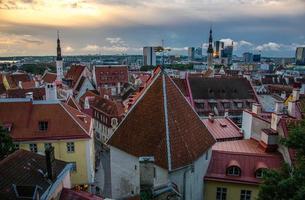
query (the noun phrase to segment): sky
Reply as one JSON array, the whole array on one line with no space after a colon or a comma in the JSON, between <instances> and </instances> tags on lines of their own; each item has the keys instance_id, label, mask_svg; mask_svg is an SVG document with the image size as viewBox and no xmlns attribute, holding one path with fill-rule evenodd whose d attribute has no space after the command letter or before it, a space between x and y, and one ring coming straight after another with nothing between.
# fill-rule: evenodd
<instances>
[{"instance_id":1,"label":"sky","mask_svg":"<svg viewBox=\"0 0 305 200\"><path fill-rule=\"evenodd\" d=\"M165 46L172 49L172 54L187 54L187 48L191 46L197 47L201 46L205 49L207 45L209 29L212 25L214 40L221 40L228 44L234 42L234 54L239 55L247 51L255 53L260 53L264 56L289 57L294 56L296 47L305 45L305 0L170 0L42 0L0 0L0 56L34 55L56 55L56 47L57 31L59 29L63 55L110 54L142 54L142 46L159 46L163 38Z\"/></svg>"}]
</instances>

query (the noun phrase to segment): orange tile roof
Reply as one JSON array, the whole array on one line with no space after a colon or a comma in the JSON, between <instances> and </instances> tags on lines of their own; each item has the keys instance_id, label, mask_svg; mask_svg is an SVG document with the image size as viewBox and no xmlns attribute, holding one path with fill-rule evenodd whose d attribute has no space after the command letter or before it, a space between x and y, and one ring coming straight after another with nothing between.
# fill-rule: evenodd
<instances>
[{"instance_id":1,"label":"orange tile roof","mask_svg":"<svg viewBox=\"0 0 305 200\"><path fill-rule=\"evenodd\" d=\"M0 102L0 123L6 124L7 123L12 124L12 129L10 134L15 141L49 140L66 139L90 138L90 130L91 118L66 104L65 103L55 102L36 101L32 102L28 100L21 100L17 101L14 99L10 100L6 99ZM38 126L39 121L48 121L48 131L39 131Z\"/></svg>"},{"instance_id":2,"label":"orange tile roof","mask_svg":"<svg viewBox=\"0 0 305 200\"><path fill-rule=\"evenodd\" d=\"M213 150L222 151L232 152L239 153L258 154L266 154L266 153L263 148L260 147L260 144L256 141L252 139L249 139L245 140L236 140L232 141L220 142L216 143L212 148Z\"/></svg>"},{"instance_id":3,"label":"orange tile roof","mask_svg":"<svg viewBox=\"0 0 305 200\"><path fill-rule=\"evenodd\" d=\"M237 125L235 125L233 121L228 118L216 118L212 121L208 119L206 119L202 120L205 125L217 141L223 141L228 140L241 139L243 138L243 134L240 131Z\"/></svg>"},{"instance_id":4,"label":"orange tile roof","mask_svg":"<svg viewBox=\"0 0 305 200\"><path fill-rule=\"evenodd\" d=\"M72 65L68 71L67 72L65 76L65 79L69 79L72 80L72 84L71 86L73 89L75 85L80 78L80 77L82 73L86 67L87 66L81 65Z\"/></svg>"},{"instance_id":5,"label":"orange tile roof","mask_svg":"<svg viewBox=\"0 0 305 200\"><path fill-rule=\"evenodd\" d=\"M162 72L155 70L155 78L145 90L142 95L132 107L127 115L108 142L108 144L124 151L137 157L144 156L154 156L156 164L166 169L170 170L185 166L193 162L206 152L215 142L213 137L201 121L201 120L172 80ZM168 162L169 154L171 159ZM166 122L166 116L169 118ZM171 150L168 153L167 149Z\"/></svg>"},{"instance_id":6,"label":"orange tile roof","mask_svg":"<svg viewBox=\"0 0 305 200\"><path fill-rule=\"evenodd\" d=\"M56 73L47 72L43 75L42 80L46 83L53 83L56 79L57 76Z\"/></svg>"}]
</instances>

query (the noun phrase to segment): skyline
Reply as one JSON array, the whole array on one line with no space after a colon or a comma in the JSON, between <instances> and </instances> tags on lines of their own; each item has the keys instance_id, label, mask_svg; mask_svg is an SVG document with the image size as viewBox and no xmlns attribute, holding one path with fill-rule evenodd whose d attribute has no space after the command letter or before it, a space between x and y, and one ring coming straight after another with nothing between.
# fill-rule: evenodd
<instances>
[{"instance_id":1,"label":"skyline","mask_svg":"<svg viewBox=\"0 0 305 200\"><path fill-rule=\"evenodd\" d=\"M305 2L301 0L230 0L226 1L216 0L194 0L190 1L178 0L167 3L157 0L152 2L135 0L128 1L116 0L105 1L101 0L75 0L53 1L20 0L14 1L0 0L0 56L47 55L55 55L56 49L57 30L60 30L63 55L110 54L142 54L142 46L158 46L163 38L166 46L172 49L172 53L187 54L187 46L207 46L209 26L213 25L213 40L222 40L228 43L234 42L234 54L239 55L246 51L255 52L261 51L263 56L289 57L294 56L296 47L305 45L305 27L303 26L305 19Z\"/></svg>"}]
</instances>

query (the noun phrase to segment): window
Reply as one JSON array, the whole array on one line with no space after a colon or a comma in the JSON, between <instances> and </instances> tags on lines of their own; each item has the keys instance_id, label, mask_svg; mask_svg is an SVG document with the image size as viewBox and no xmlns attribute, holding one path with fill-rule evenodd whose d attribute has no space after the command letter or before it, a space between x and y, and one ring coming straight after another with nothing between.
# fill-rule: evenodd
<instances>
[{"instance_id":1,"label":"window","mask_svg":"<svg viewBox=\"0 0 305 200\"><path fill-rule=\"evenodd\" d=\"M240 196L240 200L251 200L251 191L247 190L241 190Z\"/></svg>"},{"instance_id":2,"label":"window","mask_svg":"<svg viewBox=\"0 0 305 200\"><path fill-rule=\"evenodd\" d=\"M45 150L51 147L53 145L50 143L46 143L44 144Z\"/></svg>"},{"instance_id":3,"label":"window","mask_svg":"<svg viewBox=\"0 0 305 200\"><path fill-rule=\"evenodd\" d=\"M20 149L20 145L15 143L14 146L15 150L19 150Z\"/></svg>"},{"instance_id":4,"label":"window","mask_svg":"<svg viewBox=\"0 0 305 200\"><path fill-rule=\"evenodd\" d=\"M67 142L67 152L69 153L73 153L75 150L74 142Z\"/></svg>"},{"instance_id":5,"label":"window","mask_svg":"<svg viewBox=\"0 0 305 200\"><path fill-rule=\"evenodd\" d=\"M243 107L243 103L241 102L237 102L239 103L236 103L237 108L242 108Z\"/></svg>"},{"instance_id":6,"label":"window","mask_svg":"<svg viewBox=\"0 0 305 200\"><path fill-rule=\"evenodd\" d=\"M72 164L71 172L76 172L77 170L76 162L70 162L70 164Z\"/></svg>"},{"instance_id":7,"label":"window","mask_svg":"<svg viewBox=\"0 0 305 200\"><path fill-rule=\"evenodd\" d=\"M262 168L258 169L257 169L255 173L257 179L258 178L262 178L264 173L264 169Z\"/></svg>"},{"instance_id":8,"label":"window","mask_svg":"<svg viewBox=\"0 0 305 200\"><path fill-rule=\"evenodd\" d=\"M227 175L234 176L240 176L240 168L236 166L232 166L228 168L227 171Z\"/></svg>"},{"instance_id":9,"label":"window","mask_svg":"<svg viewBox=\"0 0 305 200\"><path fill-rule=\"evenodd\" d=\"M33 153L37 153L37 144L29 144L30 151L35 152Z\"/></svg>"},{"instance_id":10,"label":"window","mask_svg":"<svg viewBox=\"0 0 305 200\"><path fill-rule=\"evenodd\" d=\"M227 190L227 188L221 188L217 187L216 198L216 200L226 200Z\"/></svg>"},{"instance_id":11,"label":"window","mask_svg":"<svg viewBox=\"0 0 305 200\"><path fill-rule=\"evenodd\" d=\"M39 121L38 125L39 127L39 131L47 131L48 127L48 122L46 121Z\"/></svg>"},{"instance_id":12,"label":"window","mask_svg":"<svg viewBox=\"0 0 305 200\"><path fill-rule=\"evenodd\" d=\"M223 102L223 106L225 109L229 109L230 107L230 103L229 102L225 102L224 104Z\"/></svg>"}]
</instances>

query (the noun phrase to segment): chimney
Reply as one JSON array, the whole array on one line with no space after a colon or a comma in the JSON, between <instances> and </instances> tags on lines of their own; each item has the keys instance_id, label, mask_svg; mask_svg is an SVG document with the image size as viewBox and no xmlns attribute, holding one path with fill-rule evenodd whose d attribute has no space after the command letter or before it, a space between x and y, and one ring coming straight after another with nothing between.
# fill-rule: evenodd
<instances>
[{"instance_id":1,"label":"chimney","mask_svg":"<svg viewBox=\"0 0 305 200\"><path fill-rule=\"evenodd\" d=\"M47 171L47 175L48 179L52 180L54 179L53 164L55 160L54 152L54 148L55 147L51 146L45 150L46 165Z\"/></svg>"},{"instance_id":2,"label":"chimney","mask_svg":"<svg viewBox=\"0 0 305 200\"><path fill-rule=\"evenodd\" d=\"M259 115L260 113L261 115L262 108L260 104L254 103L252 106L252 112Z\"/></svg>"},{"instance_id":3,"label":"chimney","mask_svg":"<svg viewBox=\"0 0 305 200\"><path fill-rule=\"evenodd\" d=\"M281 118L281 117L283 110L283 105L284 105L282 101L277 101L275 105L275 109L271 116L271 129L275 131L277 131L277 126Z\"/></svg>"},{"instance_id":4,"label":"chimney","mask_svg":"<svg viewBox=\"0 0 305 200\"><path fill-rule=\"evenodd\" d=\"M225 109L224 116L225 117L229 117L229 113L228 109Z\"/></svg>"},{"instance_id":5,"label":"chimney","mask_svg":"<svg viewBox=\"0 0 305 200\"><path fill-rule=\"evenodd\" d=\"M299 100L300 90L301 89L295 88L294 87L292 94L292 100L294 101L298 101Z\"/></svg>"},{"instance_id":6,"label":"chimney","mask_svg":"<svg viewBox=\"0 0 305 200\"><path fill-rule=\"evenodd\" d=\"M84 109L89 109L90 108L89 97L87 97L89 96L85 97L84 105Z\"/></svg>"},{"instance_id":7,"label":"chimney","mask_svg":"<svg viewBox=\"0 0 305 200\"><path fill-rule=\"evenodd\" d=\"M118 94L117 92L118 96L121 92L121 86L119 81L117 84L117 90Z\"/></svg>"},{"instance_id":8,"label":"chimney","mask_svg":"<svg viewBox=\"0 0 305 200\"><path fill-rule=\"evenodd\" d=\"M208 118L210 122L212 122L213 124L214 120L214 114L213 113L209 113L209 118Z\"/></svg>"},{"instance_id":9,"label":"chimney","mask_svg":"<svg viewBox=\"0 0 305 200\"><path fill-rule=\"evenodd\" d=\"M19 81L18 83L18 87L22 89L23 88L22 85L22 81Z\"/></svg>"},{"instance_id":10,"label":"chimney","mask_svg":"<svg viewBox=\"0 0 305 200\"><path fill-rule=\"evenodd\" d=\"M33 100L33 92L28 92L25 94L26 98L27 98L31 100Z\"/></svg>"},{"instance_id":11,"label":"chimney","mask_svg":"<svg viewBox=\"0 0 305 200\"><path fill-rule=\"evenodd\" d=\"M140 173L140 190L143 191L151 192L154 185L155 171L154 162L154 158L153 156L149 156L147 157L139 157Z\"/></svg>"},{"instance_id":12,"label":"chimney","mask_svg":"<svg viewBox=\"0 0 305 200\"><path fill-rule=\"evenodd\" d=\"M47 83L45 87L46 99L47 100L57 100L57 96L56 85L53 83Z\"/></svg>"},{"instance_id":13,"label":"chimney","mask_svg":"<svg viewBox=\"0 0 305 200\"><path fill-rule=\"evenodd\" d=\"M300 89L300 94L303 94L304 96L305 92L305 84L303 82Z\"/></svg>"},{"instance_id":14,"label":"chimney","mask_svg":"<svg viewBox=\"0 0 305 200\"><path fill-rule=\"evenodd\" d=\"M35 88L39 88L40 84L39 81L35 80Z\"/></svg>"},{"instance_id":15,"label":"chimney","mask_svg":"<svg viewBox=\"0 0 305 200\"><path fill-rule=\"evenodd\" d=\"M297 107L296 103L299 99L299 94L300 90L295 88L296 89L293 89L292 97L291 101L288 102L288 115L292 117L297 117L297 111L296 107Z\"/></svg>"}]
</instances>

